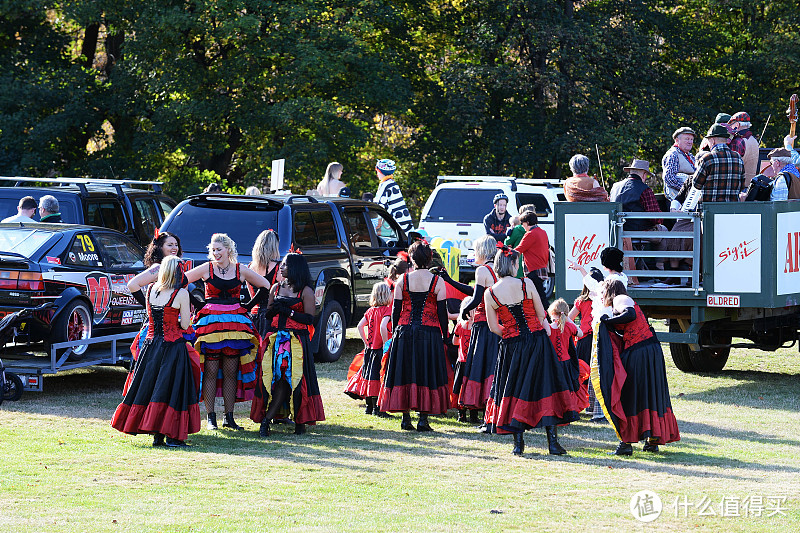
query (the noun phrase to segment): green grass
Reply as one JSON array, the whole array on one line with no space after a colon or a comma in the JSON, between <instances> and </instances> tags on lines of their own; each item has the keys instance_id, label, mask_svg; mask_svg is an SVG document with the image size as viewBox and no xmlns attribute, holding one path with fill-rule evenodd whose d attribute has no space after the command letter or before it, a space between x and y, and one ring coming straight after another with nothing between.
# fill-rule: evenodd
<instances>
[{"instance_id":1,"label":"green grass","mask_svg":"<svg viewBox=\"0 0 800 533\"><path fill-rule=\"evenodd\" d=\"M0 526L7 531L373 531L377 530L496 531L791 531L800 526L800 386L800 360L794 348L772 353L735 349L724 372L717 376L680 373L665 353L673 405L683 440L663 447L658 455L644 454L638 445L632 459L607 456L617 443L611 427L580 421L560 430L560 440L570 453L565 458L547 455L543 430L526 433L526 457L513 457L510 436L485 436L454 420L454 415L431 418L434 434L400 432L399 417L383 420L363 414L363 405L342 394L349 361L360 346L350 329L346 353L338 363L317 365L327 419L303 436L294 436L288 427L277 425L268 441L258 437L256 425L248 420L249 403L237 407L237 420L246 427L245 433L203 431L190 437L191 450L152 449L150 436L125 436L108 425L126 376L122 368L89 369L46 378L43 393L26 393L21 401L0 406ZM642 489L655 490L665 505L661 516L651 524L640 524L628 510L632 494ZM762 516L718 516L722 498L729 497L736 507L748 497L763 497L765 508ZM675 517L674 500L684 498L691 505L713 502L717 516L701 516L696 506ZM787 514L768 517L768 497L786 497L779 509Z\"/></svg>"}]
</instances>

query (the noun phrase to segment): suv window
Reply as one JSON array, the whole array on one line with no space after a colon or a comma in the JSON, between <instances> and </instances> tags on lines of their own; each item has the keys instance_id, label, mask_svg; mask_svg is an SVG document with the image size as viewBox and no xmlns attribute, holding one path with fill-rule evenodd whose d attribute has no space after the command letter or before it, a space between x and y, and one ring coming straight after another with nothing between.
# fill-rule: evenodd
<instances>
[{"instance_id":1,"label":"suv window","mask_svg":"<svg viewBox=\"0 0 800 533\"><path fill-rule=\"evenodd\" d=\"M142 250L126 238L120 235L96 232L94 235L99 245L109 262L107 266L112 269L117 268L144 268Z\"/></svg>"},{"instance_id":2,"label":"suv window","mask_svg":"<svg viewBox=\"0 0 800 533\"><path fill-rule=\"evenodd\" d=\"M516 202L518 212L522 205L531 204L535 205L535 210L537 217L546 217L553 211L546 197L541 194L535 193L517 193L516 195Z\"/></svg>"},{"instance_id":3,"label":"suv window","mask_svg":"<svg viewBox=\"0 0 800 533\"><path fill-rule=\"evenodd\" d=\"M354 248L373 247L370 227L365 217L365 211L360 208L358 209L348 209L344 210L344 217L346 221L349 240Z\"/></svg>"},{"instance_id":4,"label":"suv window","mask_svg":"<svg viewBox=\"0 0 800 533\"><path fill-rule=\"evenodd\" d=\"M133 208L135 231L140 242L147 242L153 238L156 229L160 224L160 216L155 203L152 198L139 198L130 202Z\"/></svg>"},{"instance_id":5,"label":"suv window","mask_svg":"<svg viewBox=\"0 0 800 533\"><path fill-rule=\"evenodd\" d=\"M172 220L168 229L180 237L182 247L185 252L198 253L205 253L213 233L225 233L236 242L238 250L243 254L248 255L259 234L263 231L269 229L278 230L277 211L269 209L246 209L247 206L240 206L235 202L231 202L232 208L225 208L215 207L213 203L201 205L184 204L180 211Z\"/></svg>"},{"instance_id":6,"label":"suv window","mask_svg":"<svg viewBox=\"0 0 800 533\"><path fill-rule=\"evenodd\" d=\"M91 235L82 233L74 236L72 245L67 254L65 264L83 267L99 267L103 266L97 247Z\"/></svg>"},{"instance_id":7,"label":"suv window","mask_svg":"<svg viewBox=\"0 0 800 533\"><path fill-rule=\"evenodd\" d=\"M495 195L503 191L499 189L449 189L444 188L439 189L428 213L426 220L433 222L465 222L480 223L493 208L493 199Z\"/></svg>"},{"instance_id":8,"label":"suv window","mask_svg":"<svg viewBox=\"0 0 800 533\"><path fill-rule=\"evenodd\" d=\"M123 233L126 231L126 227L125 218L122 206L119 202L112 200L104 200L102 201L91 201L87 203L86 210L86 224L114 229Z\"/></svg>"},{"instance_id":9,"label":"suv window","mask_svg":"<svg viewBox=\"0 0 800 533\"><path fill-rule=\"evenodd\" d=\"M368 215L378 238L379 247L393 247L398 243L399 239L398 232L396 228L392 226L389 217L385 216L381 213L372 210L368 210Z\"/></svg>"},{"instance_id":10,"label":"suv window","mask_svg":"<svg viewBox=\"0 0 800 533\"><path fill-rule=\"evenodd\" d=\"M30 195L34 197L38 203L38 198L46 194L50 194L48 190L38 191L25 191L15 192L16 187L0 187L0 220L17 214L17 207L21 198ZM63 198L58 198L59 202L59 208L64 223L81 223L76 214L75 205ZM32 218L38 222L40 218L38 208L34 213Z\"/></svg>"},{"instance_id":11,"label":"suv window","mask_svg":"<svg viewBox=\"0 0 800 533\"><path fill-rule=\"evenodd\" d=\"M327 245L336 245L337 242L335 226L332 213L328 208L324 210L304 211L296 211L294 214L294 242L300 247L306 246Z\"/></svg>"},{"instance_id":12,"label":"suv window","mask_svg":"<svg viewBox=\"0 0 800 533\"><path fill-rule=\"evenodd\" d=\"M338 241L336 234L335 224L332 213L329 209L323 210L313 211L313 218L317 233L320 245L336 245Z\"/></svg>"}]
</instances>

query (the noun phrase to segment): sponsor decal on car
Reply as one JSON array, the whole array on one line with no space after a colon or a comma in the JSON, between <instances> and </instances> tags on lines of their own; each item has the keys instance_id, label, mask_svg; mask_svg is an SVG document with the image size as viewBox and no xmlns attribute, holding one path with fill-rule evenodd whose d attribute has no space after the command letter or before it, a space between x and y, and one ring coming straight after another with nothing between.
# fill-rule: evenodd
<instances>
[{"instance_id":1,"label":"sponsor decal on car","mask_svg":"<svg viewBox=\"0 0 800 533\"><path fill-rule=\"evenodd\" d=\"M61 265L61 261L59 257L56 257L46 256L46 261L49 263L54 264Z\"/></svg>"},{"instance_id":2,"label":"sponsor decal on car","mask_svg":"<svg viewBox=\"0 0 800 533\"><path fill-rule=\"evenodd\" d=\"M100 272L93 272L86 275L87 294L93 307L94 313L94 324L100 324L106 316L111 306L111 296L112 292L110 275Z\"/></svg>"}]
</instances>

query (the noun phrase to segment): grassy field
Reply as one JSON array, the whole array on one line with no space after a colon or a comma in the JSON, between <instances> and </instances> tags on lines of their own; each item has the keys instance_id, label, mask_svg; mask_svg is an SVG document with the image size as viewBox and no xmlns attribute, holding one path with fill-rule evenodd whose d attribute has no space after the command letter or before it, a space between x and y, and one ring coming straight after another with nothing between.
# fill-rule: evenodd
<instances>
[{"instance_id":1,"label":"grassy field","mask_svg":"<svg viewBox=\"0 0 800 533\"><path fill-rule=\"evenodd\" d=\"M512 456L510 436L484 436L450 416L432 418L433 434L401 432L399 416L384 420L363 414L363 405L342 394L348 363L361 346L350 329L346 353L338 363L317 365L328 420L297 437L286 426L276 426L270 439L259 439L257 426L247 419L249 403L237 407L237 418L245 427L245 433L203 431L190 437L191 450L152 449L150 436L126 436L108 425L126 376L123 368L97 368L46 378L43 393L26 393L21 401L0 406L0 527L7 531L372 531L376 530L495 531L790 531L800 528L800 357L794 348L773 354L736 349L723 373L715 376L682 374L666 357L671 396L683 440L661 448L659 455L645 454L638 445L632 459L606 455L617 445L612 428L583 420L559 431L569 456L548 456L542 429L527 433L525 457ZM664 506L660 516L650 524L637 521L629 509L633 494L646 489L656 492Z\"/></svg>"}]
</instances>

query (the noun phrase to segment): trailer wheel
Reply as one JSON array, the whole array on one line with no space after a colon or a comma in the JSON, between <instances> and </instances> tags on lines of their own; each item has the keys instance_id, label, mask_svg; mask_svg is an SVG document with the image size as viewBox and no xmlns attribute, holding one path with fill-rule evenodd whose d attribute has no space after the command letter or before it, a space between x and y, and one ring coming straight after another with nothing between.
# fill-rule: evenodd
<instances>
[{"instance_id":1,"label":"trailer wheel","mask_svg":"<svg viewBox=\"0 0 800 533\"><path fill-rule=\"evenodd\" d=\"M711 348L704 347L698 352L690 352L690 356L696 372L703 372L716 373L722 371L727 362L731 348L729 347ZM726 336L720 339L719 336L715 339L715 343L724 344L731 342L731 336Z\"/></svg>"},{"instance_id":2,"label":"trailer wheel","mask_svg":"<svg viewBox=\"0 0 800 533\"><path fill-rule=\"evenodd\" d=\"M344 350L345 331L346 327L344 312L340 303L334 299L325 304L322 313L322 318L320 322L322 326L322 331L320 331L319 348L315 356L316 362L335 362L340 358Z\"/></svg>"},{"instance_id":3,"label":"trailer wheel","mask_svg":"<svg viewBox=\"0 0 800 533\"><path fill-rule=\"evenodd\" d=\"M669 343L669 347L672 358L675 365L678 369L684 372L690 373L696 370L691 357L691 352L687 344L673 343ZM669 331L680 333L682 332L677 320L670 320Z\"/></svg>"},{"instance_id":4,"label":"trailer wheel","mask_svg":"<svg viewBox=\"0 0 800 533\"><path fill-rule=\"evenodd\" d=\"M5 374L5 383L3 384L3 393L1 403L5 400L14 401L18 401L22 395L24 386L21 378L14 373L6 371Z\"/></svg>"},{"instance_id":5,"label":"trailer wheel","mask_svg":"<svg viewBox=\"0 0 800 533\"><path fill-rule=\"evenodd\" d=\"M78 340L83 340L91 338L92 330L92 313L86 304L79 300L74 300L67 305L54 322L51 335L52 343L57 343ZM71 361L79 361L83 359L88 349L88 345L83 345L75 348L72 352L68 359Z\"/></svg>"}]
</instances>

